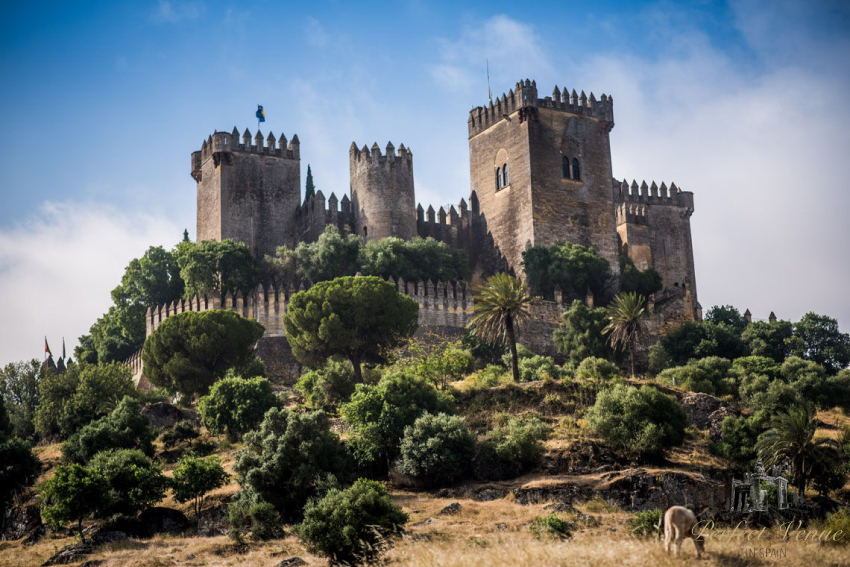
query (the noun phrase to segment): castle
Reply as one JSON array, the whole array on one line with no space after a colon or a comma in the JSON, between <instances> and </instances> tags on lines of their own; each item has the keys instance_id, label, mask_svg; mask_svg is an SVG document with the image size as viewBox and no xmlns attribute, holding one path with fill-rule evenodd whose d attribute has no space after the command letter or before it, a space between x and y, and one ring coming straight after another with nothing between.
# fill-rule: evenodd
<instances>
[{"instance_id":1,"label":"castle","mask_svg":"<svg viewBox=\"0 0 850 567\"><path fill-rule=\"evenodd\" d=\"M662 276L663 288L651 300L653 329L658 333L685 320L701 320L701 308L697 299L690 221L694 208L692 192L681 191L675 184L618 181L613 177L609 135L614 125L613 98L604 94L599 99L556 87L550 96L539 98L535 81L525 80L503 95L469 111L468 130L471 187L468 200L461 198L457 207L425 208L415 200L412 150L403 146L349 146L350 194L326 196L320 191L301 200L300 181L301 148L299 138L269 135L215 131L191 157L191 174L197 183L197 241L231 239L246 243L257 256L274 255L278 246L314 241L328 225L336 225L342 234L357 234L367 241L392 236L408 239L418 236L434 238L467 253L474 273L486 275L505 269L522 276L522 254L529 246L568 242L592 246L610 263L614 275L619 274L619 256L628 256L639 269L653 268ZM279 317L285 308L287 290L262 289L247 297L197 298L148 311L148 333L165 317L179 311L218 307L231 308L265 323L268 336L281 336ZM468 311L467 290L435 282L398 282L399 290L420 300L420 324L459 328L465 325L466 316L431 318L428 309L462 315ZM552 351L550 329L557 325L561 304L560 294L539 303L540 351Z\"/></svg>"}]
</instances>

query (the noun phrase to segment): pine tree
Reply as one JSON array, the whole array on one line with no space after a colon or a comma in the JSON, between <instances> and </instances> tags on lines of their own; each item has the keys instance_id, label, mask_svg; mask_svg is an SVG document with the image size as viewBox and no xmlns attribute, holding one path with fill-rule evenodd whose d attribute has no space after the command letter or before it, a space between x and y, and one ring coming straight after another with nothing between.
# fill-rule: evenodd
<instances>
[{"instance_id":1,"label":"pine tree","mask_svg":"<svg viewBox=\"0 0 850 567\"><path fill-rule=\"evenodd\" d=\"M315 194L315 188L312 174L311 169L308 163L308 168L306 181L305 194L305 201L307 200Z\"/></svg>"}]
</instances>

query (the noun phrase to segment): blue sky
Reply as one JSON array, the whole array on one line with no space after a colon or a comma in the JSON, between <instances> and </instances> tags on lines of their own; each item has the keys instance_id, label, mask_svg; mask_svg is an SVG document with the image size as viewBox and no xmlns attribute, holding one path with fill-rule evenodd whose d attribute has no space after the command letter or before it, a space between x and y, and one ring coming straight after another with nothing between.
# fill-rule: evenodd
<instances>
[{"instance_id":1,"label":"blue sky","mask_svg":"<svg viewBox=\"0 0 850 567\"><path fill-rule=\"evenodd\" d=\"M257 128L253 116L258 102L267 109L263 133L300 135L304 176L310 162L319 189L341 195L348 187L348 145L392 142L413 148L417 197L425 206L455 203L469 194L466 130L467 110L487 100L484 60L488 56L493 94L504 92L520 78L536 78L542 97L556 85L615 96L615 128L612 133L614 176L672 182L695 193L696 211L692 219L699 297L704 307L728 302L764 318L771 311L791 320L810 310L837 316L845 331L850 330L850 306L844 290L850 277L846 212L850 204L843 166L850 147L850 111L846 102L850 78L850 11L846 2L560 2L387 3L175 2L22 3L0 7L0 99L6 133L0 140L0 314L19 323L0 331L0 363L39 355L42 335L72 344L109 305L109 295L128 261L153 244L172 245L186 228L195 235L194 182L189 175L189 156L214 129Z\"/></svg>"}]
</instances>

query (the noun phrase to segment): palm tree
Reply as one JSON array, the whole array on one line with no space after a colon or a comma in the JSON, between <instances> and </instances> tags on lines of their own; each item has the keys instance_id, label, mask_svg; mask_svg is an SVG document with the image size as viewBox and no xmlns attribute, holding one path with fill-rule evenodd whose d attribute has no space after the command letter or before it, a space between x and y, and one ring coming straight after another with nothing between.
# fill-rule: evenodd
<instances>
[{"instance_id":1,"label":"palm tree","mask_svg":"<svg viewBox=\"0 0 850 567\"><path fill-rule=\"evenodd\" d=\"M834 440L829 438L813 439L818 425L814 409L806 405L800 405L778 414L771 419L768 429L760 435L755 447L760 459L768 466L780 463L787 458L791 464L793 483L797 488L799 496L803 496L808 481L817 470L834 466L840 459L840 445Z\"/></svg>"},{"instance_id":2,"label":"palm tree","mask_svg":"<svg viewBox=\"0 0 850 567\"><path fill-rule=\"evenodd\" d=\"M607 308L607 316L609 323L602 332L610 334L608 340L613 348L619 348L628 347L630 358L632 379L635 379L635 364L634 353L636 345L642 341L647 334L647 330L644 321L647 314L646 301L644 297L636 292L629 293L618 293Z\"/></svg>"},{"instance_id":3,"label":"palm tree","mask_svg":"<svg viewBox=\"0 0 850 567\"><path fill-rule=\"evenodd\" d=\"M474 334L485 341L503 343L507 341L510 347L514 380L519 382L518 358L516 344L516 338L519 324L529 317L528 307L532 300L525 283L507 274L499 273L489 278L486 283L478 288L474 297L473 314L468 325Z\"/></svg>"}]
</instances>

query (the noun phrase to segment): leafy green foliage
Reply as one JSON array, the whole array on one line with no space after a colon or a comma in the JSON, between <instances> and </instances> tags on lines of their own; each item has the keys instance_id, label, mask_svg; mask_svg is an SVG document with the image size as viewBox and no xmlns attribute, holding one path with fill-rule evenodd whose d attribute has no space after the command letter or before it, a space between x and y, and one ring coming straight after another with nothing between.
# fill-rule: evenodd
<instances>
[{"instance_id":1,"label":"leafy green foliage","mask_svg":"<svg viewBox=\"0 0 850 567\"><path fill-rule=\"evenodd\" d=\"M560 518L554 513L544 516L535 516L532 521L529 527L535 538L539 540L546 539L554 539L558 540L571 539L574 525L567 521Z\"/></svg>"},{"instance_id":2,"label":"leafy green foliage","mask_svg":"<svg viewBox=\"0 0 850 567\"><path fill-rule=\"evenodd\" d=\"M495 364L499 362L506 351L506 345L497 341L495 342L489 342L481 339L468 329L466 329L461 340L461 346L470 352L474 358L476 367L482 367L491 364Z\"/></svg>"},{"instance_id":3,"label":"leafy green foliage","mask_svg":"<svg viewBox=\"0 0 850 567\"><path fill-rule=\"evenodd\" d=\"M522 345L518 344L517 349L519 377L520 381L525 382L556 378L560 376L560 370L556 365L552 357L537 355L532 352ZM511 356L508 352L502 359L506 366L511 366Z\"/></svg>"},{"instance_id":4,"label":"leafy green foliage","mask_svg":"<svg viewBox=\"0 0 850 567\"><path fill-rule=\"evenodd\" d=\"M328 474L339 476L346 472L347 466L344 450L336 434L331 431L326 415L322 412L298 414L285 409L273 408L267 412L258 430L244 436L245 447L237 456L235 470L243 487L249 487L263 500L272 503L284 519L291 520L299 517L303 506L309 498L317 494L316 479Z\"/></svg>"},{"instance_id":5,"label":"leafy green foliage","mask_svg":"<svg viewBox=\"0 0 850 567\"><path fill-rule=\"evenodd\" d=\"M608 323L603 332L608 333L608 342L615 349L628 349L630 357L631 377L635 379L635 350L646 337L647 331L645 320L648 314L646 307L646 298L634 292L626 293L622 292L617 294L607 308L606 313Z\"/></svg>"},{"instance_id":6,"label":"leafy green foliage","mask_svg":"<svg viewBox=\"0 0 850 567\"><path fill-rule=\"evenodd\" d=\"M536 417L522 417L510 417L505 424L494 428L483 442L478 445L473 464L476 477L482 480L502 480L516 477L537 464L544 450L542 442L550 432L549 426Z\"/></svg>"},{"instance_id":7,"label":"leafy green foliage","mask_svg":"<svg viewBox=\"0 0 850 567\"><path fill-rule=\"evenodd\" d=\"M314 243L300 242L293 252L278 250L278 258L290 253L294 259L297 272L300 276L314 283L332 280L339 277L355 275L359 268L359 256L363 241L356 235L341 236L336 226L329 225Z\"/></svg>"},{"instance_id":8,"label":"leafy green foliage","mask_svg":"<svg viewBox=\"0 0 850 567\"><path fill-rule=\"evenodd\" d=\"M602 390L598 395L595 404L586 412L585 417L595 432L611 444L625 452L645 457L658 456L667 447L679 445L683 442L688 421L685 413L674 398L652 387L637 388L616 383L612 388Z\"/></svg>"},{"instance_id":9,"label":"leafy green foliage","mask_svg":"<svg viewBox=\"0 0 850 567\"><path fill-rule=\"evenodd\" d=\"M739 334L743 332L747 325L746 317L740 313L738 309L730 305L725 305L721 306L714 306L707 311L704 320L710 323L719 324L724 324L729 328L735 331Z\"/></svg>"},{"instance_id":10,"label":"leafy green foliage","mask_svg":"<svg viewBox=\"0 0 850 567\"><path fill-rule=\"evenodd\" d=\"M791 354L791 349L795 343L792 338L793 334L793 325L788 321L778 320L774 322L764 322L756 321L746 327L742 333L741 337L749 353L754 356L769 357L779 364Z\"/></svg>"},{"instance_id":11,"label":"leafy green foliage","mask_svg":"<svg viewBox=\"0 0 850 567\"><path fill-rule=\"evenodd\" d=\"M570 366L574 369L584 360L589 357L609 359L614 355L607 341L607 335L604 331L607 325L607 311L603 308L588 307L583 301L574 300L569 309L562 314L562 322L558 329L554 331L553 341L560 352L568 355Z\"/></svg>"},{"instance_id":12,"label":"leafy green foliage","mask_svg":"<svg viewBox=\"0 0 850 567\"><path fill-rule=\"evenodd\" d=\"M222 486L226 483L229 476L224 470L217 456L201 457L191 454L182 458L173 473L172 486L175 500L182 503L192 500L196 517L200 515L203 499L205 494Z\"/></svg>"},{"instance_id":13,"label":"leafy green foliage","mask_svg":"<svg viewBox=\"0 0 850 567\"><path fill-rule=\"evenodd\" d=\"M342 277L334 280L317 283L307 290L294 294L290 300L284 320L287 339L297 359L308 366L317 366L333 355L344 356L351 361L358 381L362 381L361 364L385 362L388 351L405 343L417 329L418 306L415 301L398 293L395 287L377 277Z\"/></svg>"},{"instance_id":14,"label":"leafy green foliage","mask_svg":"<svg viewBox=\"0 0 850 567\"><path fill-rule=\"evenodd\" d=\"M794 336L796 340L793 353L802 358L816 363L824 367L829 374L834 374L850 365L850 334L839 332L837 320L828 316L815 314L810 312L804 315L798 323L794 324Z\"/></svg>"},{"instance_id":15,"label":"leafy green foliage","mask_svg":"<svg viewBox=\"0 0 850 567\"><path fill-rule=\"evenodd\" d=\"M198 407L204 424L211 432L219 434L224 433L235 438L255 428L261 422L266 411L277 405L277 399L268 380L259 376L249 379L235 377L218 380L210 389L210 393L199 400Z\"/></svg>"},{"instance_id":16,"label":"leafy green foliage","mask_svg":"<svg viewBox=\"0 0 850 567\"><path fill-rule=\"evenodd\" d=\"M461 250L453 250L446 244L429 237L425 238L417 237L409 241L394 237L389 237L368 242L362 250L360 258L363 274L386 278L400 278L411 282L420 281L445 282L469 279L470 275L467 254Z\"/></svg>"},{"instance_id":17,"label":"leafy green foliage","mask_svg":"<svg viewBox=\"0 0 850 567\"><path fill-rule=\"evenodd\" d=\"M841 537L832 537L823 541L823 545L839 545L846 546L850 540L850 512L850 508L844 507L828 515L822 526L823 531L828 531L832 534L842 533Z\"/></svg>"},{"instance_id":18,"label":"leafy green foliage","mask_svg":"<svg viewBox=\"0 0 850 567\"><path fill-rule=\"evenodd\" d=\"M728 395L733 395L737 393L737 386L734 378L728 376L733 363L726 359L718 357L707 357L701 359L689 361L688 365L671 368L663 371L657 376L661 382L680 387L687 390L721 396Z\"/></svg>"},{"instance_id":19,"label":"leafy green foliage","mask_svg":"<svg viewBox=\"0 0 850 567\"><path fill-rule=\"evenodd\" d=\"M401 365L413 371L416 375L429 381L442 390L446 390L449 382L459 380L466 374L472 371L474 367L474 359L472 354L469 350L462 348L460 342L441 342L435 347L424 347L418 343L412 343L408 349L410 355L407 363L396 363L397 367Z\"/></svg>"},{"instance_id":20,"label":"leafy green foliage","mask_svg":"<svg viewBox=\"0 0 850 567\"><path fill-rule=\"evenodd\" d=\"M576 372L576 377L582 380L592 380L598 382L609 382L620 377L620 371L618 367L608 360L594 357L588 357L581 361Z\"/></svg>"},{"instance_id":21,"label":"leafy green foliage","mask_svg":"<svg viewBox=\"0 0 850 567\"><path fill-rule=\"evenodd\" d=\"M40 464L38 460L33 454L29 446L23 440L9 436L13 429L11 423L6 417L3 400L0 398L0 518L12 501L15 494L34 481L40 468Z\"/></svg>"},{"instance_id":22,"label":"leafy green foliage","mask_svg":"<svg viewBox=\"0 0 850 567\"><path fill-rule=\"evenodd\" d=\"M495 387L507 382L512 382L512 379L506 373L506 369L502 366L491 364L473 374L471 378L476 387L485 388Z\"/></svg>"},{"instance_id":23,"label":"leafy green foliage","mask_svg":"<svg viewBox=\"0 0 850 567\"><path fill-rule=\"evenodd\" d=\"M584 300L589 293L593 294L596 301L601 302L604 297L612 278L609 261L600 255L591 247L569 243L555 243L550 246L536 245L523 252L523 265L530 287L545 298L552 298L555 286L559 286L566 298Z\"/></svg>"},{"instance_id":24,"label":"leafy green foliage","mask_svg":"<svg viewBox=\"0 0 850 567\"><path fill-rule=\"evenodd\" d=\"M8 364L0 370L0 401L4 404L11 428L11 435L24 440L33 441L37 439L34 422L39 400L39 383L41 376L41 364L36 358L28 361L24 361Z\"/></svg>"},{"instance_id":25,"label":"leafy green foliage","mask_svg":"<svg viewBox=\"0 0 850 567\"><path fill-rule=\"evenodd\" d=\"M259 266L248 246L243 243L226 239L221 241L208 240L197 243L184 242L177 246L175 254L180 270L180 275L185 285L184 297L189 298L207 295L215 291L223 296L227 292L234 293L238 291L246 293L254 289L259 282Z\"/></svg>"},{"instance_id":26,"label":"leafy green foliage","mask_svg":"<svg viewBox=\"0 0 850 567\"><path fill-rule=\"evenodd\" d=\"M114 449L126 449L137 448L143 453L149 456L153 455L153 434L148 425L148 418L140 413L141 403L126 396L109 415L96 420L85 426L67 440L62 447L64 461L83 465L99 452Z\"/></svg>"},{"instance_id":27,"label":"leafy green foliage","mask_svg":"<svg viewBox=\"0 0 850 567\"><path fill-rule=\"evenodd\" d=\"M663 510L655 509L640 511L636 512L633 517L629 519L628 523L631 534L636 537L641 539L652 538L660 538L661 534L661 522L663 515Z\"/></svg>"},{"instance_id":28,"label":"leafy green foliage","mask_svg":"<svg viewBox=\"0 0 850 567\"><path fill-rule=\"evenodd\" d=\"M760 434L766 429L769 415L766 411L760 411L750 416L726 417L721 426L721 439L710 446L711 452L730 460L748 469L752 467L756 457L755 445Z\"/></svg>"},{"instance_id":29,"label":"leafy green foliage","mask_svg":"<svg viewBox=\"0 0 850 567\"><path fill-rule=\"evenodd\" d=\"M106 415L114 409L125 396L136 397L137 393L131 378L131 372L127 366L117 363L89 364L79 363L73 365L64 373L47 372L39 382L39 402L35 418L35 429L42 438L65 438L93 420Z\"/></svg>"},{"instance_id":30,"label":"leafy green foliage","mask_svg":"<svg viewBox=\"0 0 850 567\"><path fill-rule=\"evenodd\" d=\"M325 366L302 374L295 385L295 389L304 396L309 406L315 409L331 410L348 401L355 390L355 379L354 370L351 364L345 360L329 359Z\"/></svg>"},{"instance_id":31,"label":"leafy green foliage","mask_svg":"<svg viewBox=\"0 0 850 567\"><path fill-rule=\"evenodd\" d=\"M661 345L665 352L668 364L675 366L685 366L689 360L715 356L732 360L747 354L745 346L740 334L724 323L714 323L707 321L701 322L686 322L660 340ZM656 367L656 371L662 370Z\"/></svg>"},{"instance_id":32,"label":"leafy green foliage","mask_svg":"<svg viewBox=\"0 0 850 567\"><path fill-rule=\"evenodd\" d=\"M162 473L160 466L139 450L135 449L119 449L103 451L94 456L88 464L89 468L104 476L109 486L109 509L111 513L129 515L133 516L163 499L167 488L167 480Z\"/></svg>"},{"instance_id":33,"label":"leafy green foliage","mask_svg":"<svg viewBox=\"0 0 850 567\"><path fill-rule=\"evenodd\" d=\"M82 539L82 523L84 519L103 516L108 513L110 488L107 480L101 473L77 464L58 466L51 478L42 485L41 492L43 502L42 515L48 523L58 527L76 521Z\"/></svg>"},{"instance_id":34,"label":"leafy green foliage","mask_svg":"<svg viewBox=\"0 0 850 567\"><path fill-rule=\"evenodd\" d=\"M230 536L237 540L241 541L242 533L246 531L250 532L253 539L263 541L284 537L283 521L279 513L271 503L261 500L251 489L241 491L235 496L234 500L228 507L228 518L231 529Z\"/></svg>"},{"instance_id":35,"label":"leafy green foliage","mask_svg":"<svg viewBox=\"0 0 850 567\"><path fill-rule=\"evenodd\" d=\"M166 448L170 448L182 441L190 441L201 436L199 430L188 421L184 420L176 423L172 428L162 433L160 438Z\"/></svg>"},{"instance_id":36,"label":"leafy green foliage","mask_svg":"<svg viewBox=\"0 0 850 567\"><path fill-rule=\"evenodd\" d=\"M345 421L352 429L353 434L349 439L348 444L358 462L364 465L380 464L383 460L387 464L397 456L399 443L407 426L412 425L422 413L453 413L452 396L439 391L422 379L401 371L388 372L376 385L358 384L349 402L340 408Z\"/></svg>"},{"instance_id":37,"label":"leafy green foliage","mask_svg":"<svg viewBox=\"0 0 850 567\"><path fill-rule=\"evenodd\" d=\"M409 517L400 508L392 502L384 486L374 481L360 478L346 490L332 489L322 498L307 505L304 511L304 521L296 527L299 536L311 552L327 556L334 562L351 564L375 559L392 537L400 534Z\"/></svg>"},{"instance_id":38,"label":"leafy green foliage","mask_svg":"<svg viewBox=\"0 0 850 567\"><path fill-rule=\"evenodd\" d=\"M472 458L475 448L475 437L469 432L462 417L443 414L434 415L427 413L416 419L413 425L406 427L400 446L399 471L429 486L441 486L450 484L463 477Z\"/></svg>"},{"instance_id":39,"label":"leafy green foliage","mask_svg":"<svg viewBox=\"0 0 850 567\"><path fill-rule=\"evenodd\" d=\"M628 256L620 256L620 291L627 293L635 292L647 298L663 288L662 278L658 272L651 268L644 270L639 270Z\"/></svg>"},{"instance_id":40,"label":"leafy green foliage","mask_svg":"<svg viewBox=\"0 0 850 567\"><path fill-rule=\"evenodd\" d=\"M213 383L224 375L228 369L248 366L254 361L254 345L262 337L264 330L263 325L227 310L212 310L203 312L185 312L166 318L147 339L143 351L145 374L152 384L189 396L196 394L206 394Z\"/></svg>"}]
</instances>

